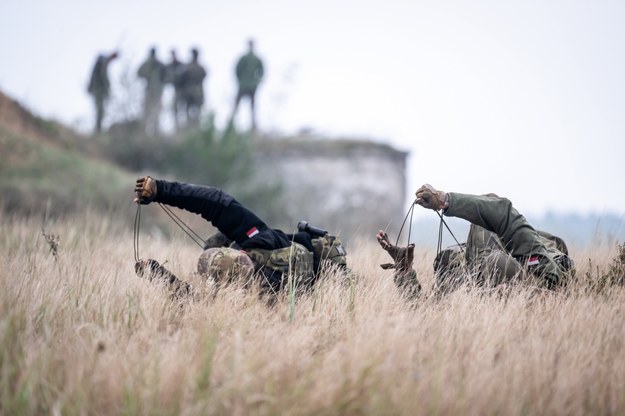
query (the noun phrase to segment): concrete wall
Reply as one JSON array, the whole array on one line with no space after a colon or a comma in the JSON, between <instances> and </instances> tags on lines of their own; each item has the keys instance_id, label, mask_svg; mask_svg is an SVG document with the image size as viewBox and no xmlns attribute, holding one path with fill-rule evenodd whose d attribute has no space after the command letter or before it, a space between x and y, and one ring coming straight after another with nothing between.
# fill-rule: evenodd
<instances>
[{"instance_id":1,"label":"concrete wall","mask_svg":"<svg viewBox=\"0 0 625 416\"><path fill-rule=\"evenodd\" d=\"M386 145L368 141L348 140L300 139L261 140L256 145L260 168L256 181L280 181L283 185L284 207L290 222L295 224L301 219L346 237L374 232L391 224L390 230L397 230L403 219L405 207L407 153Z\"/></svg>"}]
</instances>

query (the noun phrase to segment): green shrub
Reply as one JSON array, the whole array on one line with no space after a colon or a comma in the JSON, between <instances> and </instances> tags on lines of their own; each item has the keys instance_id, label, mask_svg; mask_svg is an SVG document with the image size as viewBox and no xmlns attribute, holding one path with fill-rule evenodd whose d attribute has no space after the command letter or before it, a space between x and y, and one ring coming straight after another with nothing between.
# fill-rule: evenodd
<instances>
[{"instance_id":1,"label":"green shrub","mask_svg":"<svg viewBox=\"0 0 625 416\"><path fill-rule=\"evenodd\" d=\"M155 177L164 176L180 181L214 186L225 190L273 226L281 225L281 219L285 217L284 204L282 200L282 187L279 182L261 181L254 177L256 170L256 159L255 138L252 134L239 132L232 128L221 131L216 128L213 123L208 123L200 129L188 131L172 136L155 136L149 137L142 133L138 122L129 122L115 125L111 128L108 135L99 139L102 152L116 164L132 171L150 174Z\"/></svg>"}]
</instances>

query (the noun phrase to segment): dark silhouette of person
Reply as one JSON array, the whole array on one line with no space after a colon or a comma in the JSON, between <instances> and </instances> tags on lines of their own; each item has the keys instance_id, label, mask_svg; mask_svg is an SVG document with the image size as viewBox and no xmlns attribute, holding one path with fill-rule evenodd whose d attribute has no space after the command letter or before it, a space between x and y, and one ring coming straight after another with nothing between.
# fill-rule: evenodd
<instances>
[{"instance_id":1,"label":"dark silhouette of person","mask_svg":"<svg viewBox=\"0 0 625 416\"><path fill-rule=\"evenodd\" d=\"M178 60L175 50L171 50L171 61L166 65L165 78L165 82L173 87L174 93L171 106L172 113L176 130L180 129L181 123L181 114L184 104L184 95L183 74L185 66L182 62Z\"/></svg>"},{"instance_id":2,"label":"dark silhouette of person","mask_svg":"<svg viewBox=\"0 0 625 416\"><path fill-rule=\"evenodd\" d=\"M204 80L207 76L207 70L198 62L199 50L193 47L192 52L192 60L184 66L184 69L181 74L181 81L183 92L183 100L186 112L187 123L189 127L198 128L201 113L204 102L204 91L203 84Z\"/></svg>"},{"instance_id":3,"label":"dark silhouette of person","mask_svg":"<svg viewBox=\"0 0 625 416\"><path fill-rule=\"evenodd\" d=\"M100 53L97 57L91 73L90 79L87 90L94 100L94 104L96 116L95 125L95 132L100 133L102 129L102 124L105 114L105 109L107 101L110 95L110 82L108 74L108 67L111 61L112 61L118 57L119 53L115 51L107 55Z\"/></svg>"},{"instance_id":4,"label":"dark silhouette of person","mask_svg":"<svg viewBox=\"0 0 625 416\"><path fill-rule=\"evenodd\" d=\"M252 129L256 129L255 99L256 91L264 76L264 67L262 61L254 52L254 39L248 40L248 52L238 59L235 69L238 85L238 90L229 124L233 125L236 116L240 102L243 97L249 98L251 111Z\"/></svg>"},{"instance_id":5,"label":"dark silhouette of person","mask_svg":"<svg viewBox=\"0 0 625 416\"><path fill-rule=\"evenodd\" d=\"M160 115L162 107L162 96L165 80L165 74L166 66L156 57L156 47L150 48L148 57L140 66L137 73L139 77L145 81L144 106L143 120L144 124L145 132L149 134L158 134L159 128Z\"/></svg>"}]
</instances>

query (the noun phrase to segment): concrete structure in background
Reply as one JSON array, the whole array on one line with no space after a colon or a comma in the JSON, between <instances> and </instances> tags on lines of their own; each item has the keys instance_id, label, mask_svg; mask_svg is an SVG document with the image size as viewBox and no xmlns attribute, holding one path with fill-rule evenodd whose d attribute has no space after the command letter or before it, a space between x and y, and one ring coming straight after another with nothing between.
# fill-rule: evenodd
<instances>
[{"instance_id":1,"label":"concrete structure in background","mask_svg":"<svg viewBox=\"0 0 625 416\"><path fill-rule=\"evenodd\" d=\"M361 140L327 140L306 138L259 140L256 146L258 168L256 178L260 181L274 181L282 183L288 221L294 224L301 220L326 228L345 237L375 233L378 229L383 228L396 231L400 228L405 212L407 161L408 152L397 150L388 145Z\"/></svg>"}]
</instances>

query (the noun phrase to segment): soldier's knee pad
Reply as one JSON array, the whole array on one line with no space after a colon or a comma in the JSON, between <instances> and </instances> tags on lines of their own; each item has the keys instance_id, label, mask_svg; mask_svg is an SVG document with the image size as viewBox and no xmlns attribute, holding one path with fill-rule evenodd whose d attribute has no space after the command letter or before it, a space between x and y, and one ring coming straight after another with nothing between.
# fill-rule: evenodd
<instances>
[{"instance_id":1,"label":"soldier's knee pad","mask_svg":"<svg viewBox=\"0 0 625 416\"><path fill-rule=\"evenodd\" d=\"M205 250L200 256L197 267L198 272L204 279L213 278L217 283L222 284L231 282L237 279L247 279L254 273L254 264L248 255L236 249L225 247L217 247Z\"/></svg>"}]
</instances>

